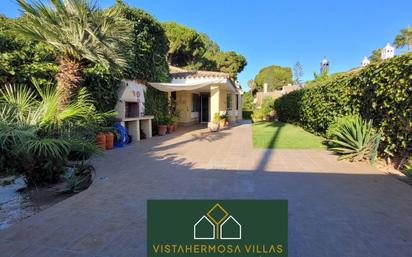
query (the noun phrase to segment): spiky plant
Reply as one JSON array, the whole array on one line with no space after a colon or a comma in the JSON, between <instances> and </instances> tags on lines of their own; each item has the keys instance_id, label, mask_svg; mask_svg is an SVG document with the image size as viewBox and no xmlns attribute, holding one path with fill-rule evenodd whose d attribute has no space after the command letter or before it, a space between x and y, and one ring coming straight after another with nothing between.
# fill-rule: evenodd
<instances>
[{"instance_id":1,"label":"spiky plant","mask_svg":"<svg viewBox=\"0 0 412 257\"><path fill-rule=\"evenodd\" d=\"M63 172L70 153L74 151L84 157L97 152L97 147L92 139L94 137L93 128L97 127L106 116L112 115L112 113L98 114L85 89L80 90L77 98L61 109L58 103L60 94L50 86L39 88L37 81L32 81L37 90L37 94L27 87L17 86L6 86L0 90L0 153L6 162L11 162L14 169L22 171L29 185L37 185L56 181Z\"/></svg>"},{"instance_id":2,"label":"spiky plant","mask_svg":"<svg viewBox=\"0 0 412 257\"><path fill-rule=\"evenodd\" d=\"M14 28L16 32L29 39L47 44L54 48L58 55L59 67L59 71L56 77L57 83L57 89L60 94L59 105L63 106L69 103L70 98L81 82L83 78L83 69L89 62L100 64L107 68L121 68L126 66L126 62L124 52L126 46L129 33L129 27L127 21L122 18L117 8L113 8L102 10L97 7L97 5L88 0L50 0L50 4L48 5L39 0L34 0L30 4L24 0L16 0L22 9L24 17L21 22L17 22Z\"/></svg>"},{"instance_id":3,"label":"spiky plant","mask_svg":"<svg viewBox=\"0 0 412 257\"><path fill-rule=\"evenodd\" d=\"M367 121L363 120L358 116L349 116L339 120L334 127L327 131L328 133L330 149L340 155L339 159L348 159L352 161L368 160L372 160L376 159L377 148L379 147L380 135L373 127L372 120Z\"/></svg>"}]
</instances>

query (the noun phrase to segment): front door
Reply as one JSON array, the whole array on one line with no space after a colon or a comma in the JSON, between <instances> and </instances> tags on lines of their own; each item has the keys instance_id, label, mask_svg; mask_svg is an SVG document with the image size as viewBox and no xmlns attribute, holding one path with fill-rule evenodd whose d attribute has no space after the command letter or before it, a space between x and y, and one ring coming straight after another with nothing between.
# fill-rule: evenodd
<instances>
[{"instance_id":1,"label":"front door","mask_svg":"<svg viewBox=\"0 0 412 257\"><path fill-rule=\"evenodd\" d=\"M201 94L201 109L200 118L200 122L209 122L209 94Z\"/></svg>"}]
</instances>

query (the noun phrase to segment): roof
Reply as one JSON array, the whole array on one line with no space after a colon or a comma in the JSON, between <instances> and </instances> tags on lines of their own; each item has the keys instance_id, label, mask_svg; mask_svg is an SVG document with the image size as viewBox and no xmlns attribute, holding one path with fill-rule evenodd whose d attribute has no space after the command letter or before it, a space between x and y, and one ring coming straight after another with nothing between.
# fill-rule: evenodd
<instances>
[{"instance_id":1,"label":"roof","mask_svg":"<svg viewBox=\"0 0 412 257\"><path fill-rule=\"evenodd\" d=\"M198 70L192 71L173 66L169 66L169 71L171 78L177 79L196 78L225 78L229 79L230 77L227 73L214 71L206 71Z\"/></svg>"}]
</instances>

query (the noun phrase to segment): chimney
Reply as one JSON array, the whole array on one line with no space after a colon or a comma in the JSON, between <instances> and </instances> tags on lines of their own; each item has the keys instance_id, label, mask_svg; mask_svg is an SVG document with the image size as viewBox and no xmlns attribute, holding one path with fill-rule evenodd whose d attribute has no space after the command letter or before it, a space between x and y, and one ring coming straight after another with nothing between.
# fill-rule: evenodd
<instances>
[{"instance_id":1,"label":"chimney","mask_svg":"<svg viewBox=\"0 0 412 257\"><path fill-rule=\"evenodd\" d=\"M268 86L267 83L264 83L263 88L264 86L264 93L267 93Z\"/></svg>"}]
</instances>

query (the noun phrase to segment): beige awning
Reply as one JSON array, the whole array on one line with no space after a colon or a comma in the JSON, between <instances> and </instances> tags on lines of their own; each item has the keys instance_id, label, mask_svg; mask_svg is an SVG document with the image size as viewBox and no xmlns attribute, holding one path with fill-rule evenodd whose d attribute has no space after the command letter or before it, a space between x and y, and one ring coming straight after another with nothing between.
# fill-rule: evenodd
<instances>
[{"instance_id":1,"label":"beige awning","mask_svg":"<svg viewBox=\"0 0 412 257\"><path fill-rule=\"evenodd\" d=\"M149 82L150 85L159 90L164 92L183 91L191 91L203 88L204 87L217 84L228 84L228 80L226 79L212 79L214 80L201 81L197 82L177 83L165 83ZM227 87L232 91L233 91L234 87Z\"/></svg>"}]
</instances>

